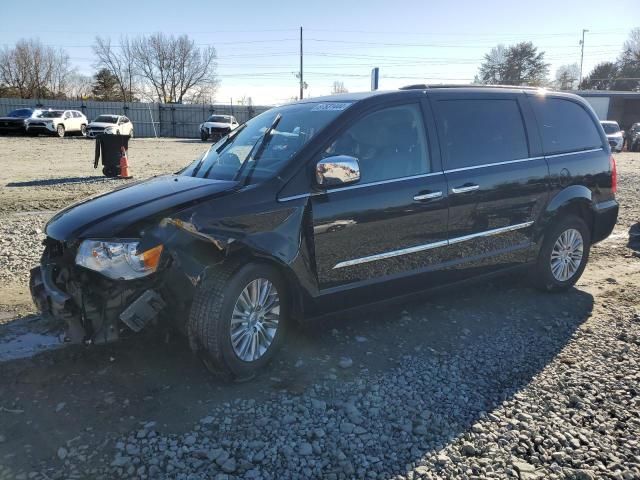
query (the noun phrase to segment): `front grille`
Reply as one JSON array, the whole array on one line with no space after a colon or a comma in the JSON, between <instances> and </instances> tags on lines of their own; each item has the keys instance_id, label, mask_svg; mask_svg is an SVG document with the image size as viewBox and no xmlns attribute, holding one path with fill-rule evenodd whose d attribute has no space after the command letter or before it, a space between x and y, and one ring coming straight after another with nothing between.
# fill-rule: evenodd
<instances>
[{"instance_id":1,"label":"front grille","mask_svg":"<svg viewBox=\"0 0 640 480\"><path fill-rule=\"evenodd\" d=\"M30 127L37 126L41 127L45 127L47 125L43 122L33 122L29 124Z\"/></svg>"}]
</instances>

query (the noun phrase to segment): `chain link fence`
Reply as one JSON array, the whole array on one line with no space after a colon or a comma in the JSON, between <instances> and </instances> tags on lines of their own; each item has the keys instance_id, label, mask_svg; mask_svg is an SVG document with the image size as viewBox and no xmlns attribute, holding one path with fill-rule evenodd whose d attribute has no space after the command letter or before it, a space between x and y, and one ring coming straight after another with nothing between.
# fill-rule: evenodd
<instances>
[{"instance_id":1,"label":"chain link fence","mask_svg":"<svg viewBox=\"0 0 640 480\"><path fill-rule=\"evenodd\" d=\"M208 105L202 104L167 104L132 102L108 102L73 100L52 100L5 98L0 98L0 116L5 115L12 110L20 108L39 108L68 109L81 111L90 121L102 114L118 114L127 116L133 124L136 137L164 137L199 138L199 125L205 121L210 115L215 114L234 115L239 123L243 123L255 116L271 108L267 106L239 106L219 104Z\"/></svg>"}]
</instances>

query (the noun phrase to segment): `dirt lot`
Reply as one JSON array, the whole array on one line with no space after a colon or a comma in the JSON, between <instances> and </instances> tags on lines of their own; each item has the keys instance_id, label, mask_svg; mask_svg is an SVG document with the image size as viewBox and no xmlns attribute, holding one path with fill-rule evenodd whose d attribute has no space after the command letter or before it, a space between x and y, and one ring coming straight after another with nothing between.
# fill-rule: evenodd
<instances>
[{"instance_id":1,"label":"dirt lot","mask_svg":"<svg viewBox=\"0 0 640 480\"><path fill-rule=\"evenodd\" d=\"M190 354L183 339L141 336L113 346L57 348L57 325L45 325L35 314L27 291L28 270L39 261L43 225L57 208L124 183L106 179L93 169L93 142L82 139L0 138L0 478L178 478L182 479L223 478L517 478L640 479L640 259L628 245L630 228L640 220L640 154L617 154L621 211L613 236L593 248L589 266L576 288L565 294L547 295L531 290L523 280L512 277L454 292L424 296L424 300L333 318L293 332L284 352L262 377L247 384L222 384L211 378ZM135 139L129 155L136 178L175 171L206 149L199 141Z\"/></svg>"}]
</instances>

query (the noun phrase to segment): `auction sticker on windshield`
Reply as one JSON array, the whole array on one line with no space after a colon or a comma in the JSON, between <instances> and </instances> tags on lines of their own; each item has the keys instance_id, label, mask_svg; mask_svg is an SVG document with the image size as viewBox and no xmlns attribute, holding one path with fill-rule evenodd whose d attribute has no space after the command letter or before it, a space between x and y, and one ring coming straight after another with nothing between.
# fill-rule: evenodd
<instances>
[{"instance_id":1,"label":"auction sticker on windshield","mask_svg":"<svg viewBox=\"0 0 640 480\"><path fill-rule=\"evenodd\" d=\"M329 103L320 103L313 107L310 111L340 111L344 110L349 107L352 103L334 102Z\"/></svg>"}]
</instances>

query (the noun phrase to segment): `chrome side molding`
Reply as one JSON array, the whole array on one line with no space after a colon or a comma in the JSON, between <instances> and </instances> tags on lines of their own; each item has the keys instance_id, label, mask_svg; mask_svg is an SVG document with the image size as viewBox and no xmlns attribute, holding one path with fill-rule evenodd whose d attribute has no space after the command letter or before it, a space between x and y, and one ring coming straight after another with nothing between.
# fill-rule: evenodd
<instances>
[{"instance_id":1,"label":"chrome side molding","mask_svg":"<svg viewBox=\"0 0 640 480\"><path fill-rule=\"evenodd\" d=\"M533 221L502 227L455 238L441 241L433 242L403 249L396 250L354 259L340 262L332 268L337 269L399 256L410 254L463 242L481 237L486 237L501 234L529 227L533 225Z\"/></svg>"}]
</instances>

